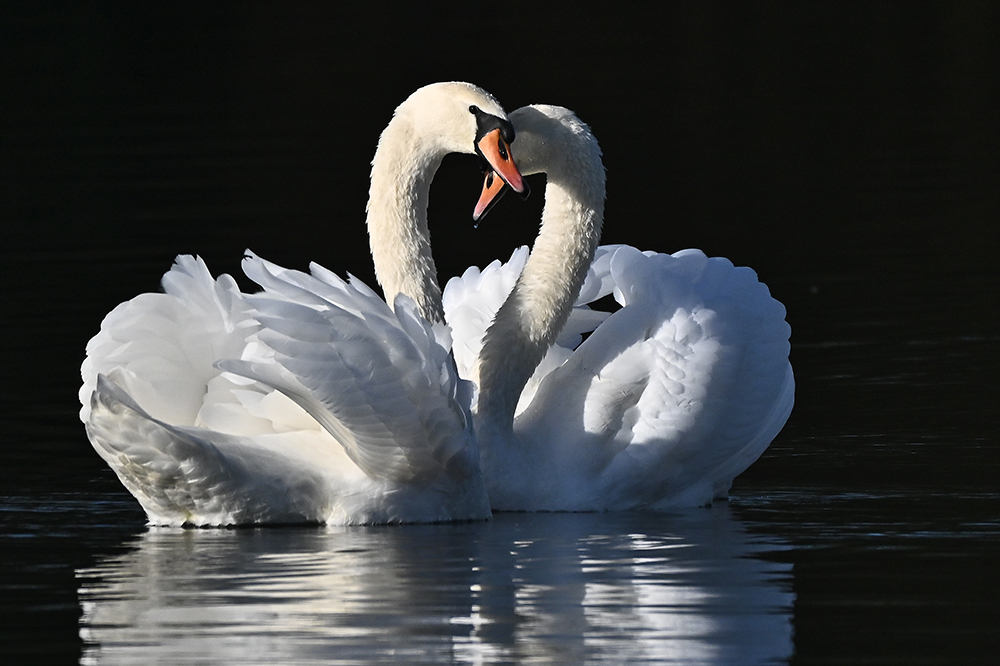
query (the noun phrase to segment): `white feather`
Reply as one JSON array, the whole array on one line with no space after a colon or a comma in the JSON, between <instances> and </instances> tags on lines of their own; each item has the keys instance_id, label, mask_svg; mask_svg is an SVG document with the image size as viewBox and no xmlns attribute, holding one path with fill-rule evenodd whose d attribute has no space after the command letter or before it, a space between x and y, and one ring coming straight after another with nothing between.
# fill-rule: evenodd
<instances>
[{"instance_id":1,"label":"white feather","mask_svg":"<svg viewBox=\"0 0 1000 666\"><path fill-rule=\"evenodd\" d=\"M396 313L369 290L342 281L316 267L323 279L278 267L251 255L244 261L248 274L267 288L260 296L241 296L227 276L213 281L201 260L182 256L163 280L170 293L143 295L118 307L90 346L85 370L86 424L93 445L140 502L154 524L199 525L309 521L335 523L413 522L481 518L489 515L468 409L470 392L459 378L440 338L401 296ZM213 297L220 288L228 298Z\"/></svg>"},{"instance_id":2,"label":"white feather","mask_svg":"<svg viewBox=\"0 0 1000 666\"><path fill-rule=\"evenodd\" d=\"M427 323L440 315L440 295L426 237L426 192L443 155L452 151L473 152L479 129L470 105L503 121L505 113L491 96L470 84L448 83L422 87L400 106L382 136L373 164L368 220L372 246L387 293L408 292L394 299L395 311L358 280L345 281L315 263L310 274L284 269L248 253L243 268L264 290L253 297L241 293L228 275L214 280L202 260L182 255L163 279L164 293L141 295L113 309L89 344L82 369L81 414L93 446L141 503L152 523L209 525L309 521L344 524L482 519L490 516L470 414L471 388L459 378L450 353L451 337L444 325Z\"/></svg>"},{"instance_id":3,"label":"white feather","mask_svg":"<svg viewBox=\"0 0 1000 666\"><path fill-rule=\"evenodd\" d=\"M463 350L460 370L481 384L476 418L490 498L494 510L609 510L704 505L726 494L734 478L756 460L784 425L793 405L794 383L788 359L790 332L784 310L752 271L692 249L665 256L620 245L579 250L579 239L596 239L603 210L604 182L599 150L589 130L569 111L555 107L527 107L510 114L518 134L516 160L523 173L547 172L548 181L541 233L529 258L519 249L505 265L494 263L480 274L472 269L448 284L444 294L445 317L455 330L455 348ZM588 304L611 292L622 307L612 315L588 310ZM583 277L579 291L567 274ZM551 312L565 312L565 324ZM581 345L579 333L591 332Z\"/></svg>"}]
</instances>

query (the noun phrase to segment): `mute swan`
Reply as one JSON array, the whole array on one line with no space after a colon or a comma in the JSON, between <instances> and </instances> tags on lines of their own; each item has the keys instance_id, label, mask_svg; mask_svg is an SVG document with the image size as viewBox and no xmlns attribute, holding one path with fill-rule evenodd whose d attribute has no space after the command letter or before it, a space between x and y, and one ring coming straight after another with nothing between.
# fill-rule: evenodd
<instances>
[{"instance_id":1,"label":"mute swan","mask_svg":"<svg viewBox=\"0 0 1000 666\"><path fill-rule=\"evenodd\" d=\"M517 190L525 188L508 152L514 133L504 111L491 96L471 84L447 83L422 87L399 106L381 137L372 165L368 224L380 282L395 310L355 278L346 282L314 263L310 275L278 267L248 253L243 270L264 289L258 296L243 295L227 274L214 280L202 260L182 255L163 279L164 293L141 295L113 309L89 344L82 368L81 417L93 446L143 506L151 524L204 525L303 521L345 524L483 519L490 516L471 419L469 390L456 374L447 329L430 323L441 319L440 295L427 234L426 210L430 181L447 152L477 152Z\"/></svg>"},{"instance_id":2,"label":"mute swan","mask_svg":"<svg viewBox=\"0 0 1000 666\"><path fill-rule=\"evenodd\" d=\"M790 332L783 309L751 270L691 249L668 256L624 246L597 247L603 218L605 177L599 146L587 126L566 108L530 105L509 115L518 135L517 163L523 175L546 172L547 184L541 228L529 258L522 247L505 266L495 262L481 273L474 268L449 282L443 294L446 317L454 329L454 350L460 373L479 385L475 419L484 474L493 510L611 510L705 505L727 493L733 479L759 457L787 420L793 403L794 383L788 357ZM586 304L610 293L622 307L611 315L590 310ZM477 214L486 209L504 186L488 174ZM580 345L581 333L592 332Z\"/></svg>"}]
</instances>

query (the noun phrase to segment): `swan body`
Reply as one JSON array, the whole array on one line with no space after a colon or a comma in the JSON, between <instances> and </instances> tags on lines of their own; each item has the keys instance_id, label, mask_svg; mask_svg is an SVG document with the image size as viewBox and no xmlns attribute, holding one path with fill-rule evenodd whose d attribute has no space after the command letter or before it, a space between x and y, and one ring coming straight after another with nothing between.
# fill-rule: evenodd
<instances>
[{"instance_id":1,"label":"swan body","mask_svg":"<svg viewBox=\"0 0 1000 666\"><path fill-rule=\"evenodd\" d=\"M726 495L733 479L759 457L786 422L794 400L794 381L788 358L790 332L783 307L750 270L693 249L668 255L621 246L596 246L603 218L604 172L597 143L587 127L569 111L558 107L532 105L510 114L518 135L517 163L523 174L547 172L546 200L539 234L530 255L522 248L504 265L496 262L481 272L473 268L447 284L443 298L446 318L454 328L454 349L460 372L479 386L475 417L484 474L493 510L562 510L575 511L649 509L703 505ZM588 304L610 293L621 307L611 315L590 309Z\"/></svg>"},{"instance_id":2,"label":"swan body","mask_svg":"<svg viewBox=\"0 0 1000 666\"><path fill-rule=\"evenodd\" d=\"M524 186L508 152L513 132L502 108L484 91L468 84L450 83L422 87L400 106L382 136L373 162L368 224L380 281L392 307L356 279L345 281L314 263L309 274L280 268L248 252L243 271L263 289L256 295L242 294L228 275L214 279L201 259L182 255L163 279L163 293L141 295L113 309L89 344L82 368L81 416L92 444L144 508L151 524L215 525L302 522L357 524L484 519L490 514L470 412L471 390L456 374L447 328L435 323L442 315L426 229L426 202L430 183L443 155L450 151L478 152L517 189Z\"/></svg>"}]
</instances>

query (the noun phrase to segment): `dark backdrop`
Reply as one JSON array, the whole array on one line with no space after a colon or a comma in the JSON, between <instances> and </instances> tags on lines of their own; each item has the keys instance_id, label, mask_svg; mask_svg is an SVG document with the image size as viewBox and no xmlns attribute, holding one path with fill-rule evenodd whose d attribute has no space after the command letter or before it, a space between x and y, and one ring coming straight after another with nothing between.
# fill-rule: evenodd
<instances>
[{"instance_id":1,"label":"dark backdrop","mask_svg":"<svg viewBox=\"0 0 1000 666\"><path fill-rule=\"evenodd\" d=\"M998 592L993 556L967 545L957 560L954 541L928 541L920 551L807 547L825 533L863 540L887 525L906 534L966 523L995 527L1000 454L997 444L998 305L997 224L1000 211L999 8L989 2L814 2L628 3L590 14L583 3L162 3L94 4L31 1L0 4L0 427L0 496L19 496L0 507L21 521L26 497L80 496L36 520L55 522L13 527L35 538L6 540L14 566L5 590L3 624L29 653L44 651L55 626L77 651L74 568L91 562L93 547L60 537L59 521L104 512L92 491L125 492L91 449L77 417L80 361L104 314L121 301L154 289L177 253L200 253L214 271L236 273L245 247L281 264L303 268L312 260L373 282L363 221L369 164L377 138L395 106L420 85L439 80L471 80L494 93L508 109L539 102L568 105L590 124L603 146L609 176L605 241L670 252L692 246L754 268L788 309L799 393L789 424L761 460L735 483L750 501L740 510L807 549L794 552L796 651L803 663L872 654L995 655L996 637L982 628ZM527 203L507 197L477 230L469 218L480 184L474 158L448 157L431 194L431 225L442 279L509 253L535 235L542 182ZM752 508L782 487L830 501L803 502L802 515ZM853 518L844 497L880 498ZM143 520L136 516L106 518L128 534ZM110 548L121 548L122 535L101 523ZM924 642L912 641L908 618L916 618Z\"/></svg>"},{"instance_id":2,"label":"dark backdrop","mask_svg":"<svg viewBox=\"0 0 1000 666\"><path fill-rule=\"evenodd\" d=\"M989 3L750 3L632 4L596 15L549 5L507 5L492 13L460 3L362 8L336 3L139 3L97 6L6 2L0 12L0 184L3 362L3 483L64 487L67 473L84 480L102 469L74 418L78 370L85 343L114 304L152 289L177 253L200 253L215 271L236 273L244 247L282 264L303 268L311 259L373 281L363 222L369 159L393 108L415 88L436 80L470 80L492 91L510 109L535 101L569 106L591 125L603 147L609 175L605 240L666 252L693 246L753 267L789 310L800 396L788 433L835 434L950 427L979 438L995 435L993 378L998 370L996 232L1000 206L997 8ZM447 159L432 194L432 232L442 278L502 256L533 237L542 196L505 200L477 230L468 218L479 184L474 160L457 156Z\"/></svg>"}]
</instances>

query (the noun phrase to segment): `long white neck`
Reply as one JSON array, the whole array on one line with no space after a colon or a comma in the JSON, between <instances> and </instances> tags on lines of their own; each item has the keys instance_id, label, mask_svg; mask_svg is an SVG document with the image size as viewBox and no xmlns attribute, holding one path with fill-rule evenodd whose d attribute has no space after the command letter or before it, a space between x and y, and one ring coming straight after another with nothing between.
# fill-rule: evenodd
<instances>
[{"instance_id":1,"label":"long white neck","mask_svg":"<svg viewBox=\"0 0 1000 666\"><path fill-rule=\"evenodd\" d=\"M474 153L479 129L478 113L496 117L497 123L506 123L507 114L493 97L475 85L459 82L429 84L416 91L396 109L392 119L382 134L372 164L367 220L371 250L378 280L391 307L397 294L402 293L412 298L425 318L432 322L444 320L436 268L432 258L427 213L430 185L444 156L450 152Z\"/></svg>"},{"instance_id":2,"label":"long white neck","mask_svg":"<svg viewBox=\"0 0 1000 666\"><path fill-rule=\"evenodd\" d=\"M499 438L505 440L513 435L513 418L520 394L531 375L566 322L578 296L598 243L603 216L605 190L604 171L595 141L591 150L565 155L573 162L558 169L549 165L541 227L530 256L512 292L499 310L493 323L484 337L479 369L480 392L477 423L482 434L480 440L486 454L500 455L498 451L485 451Z\"/></svg>"},{"instance_id":3,"label":"long white neck","mask_svg":"<svg viewBox=\"0 0 1000 666\"><path fill-rule=\"evenodd\" d=\"M443 321L443 312L436 268L431 252L430 235L427 222L427 209L431 182L447 150L416 131L409 117L397 114L382 134L372 163L371 182L367 212L369 239L377 278L391 307L397 293L403 293L414 299L422 315L430 321Z\"/></svg>"}]
</instances>

